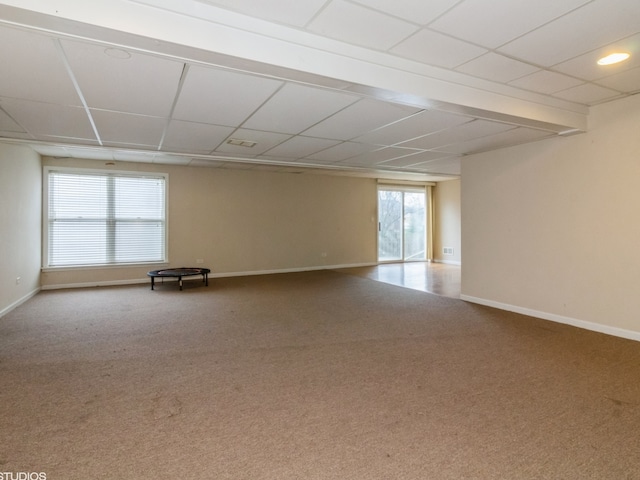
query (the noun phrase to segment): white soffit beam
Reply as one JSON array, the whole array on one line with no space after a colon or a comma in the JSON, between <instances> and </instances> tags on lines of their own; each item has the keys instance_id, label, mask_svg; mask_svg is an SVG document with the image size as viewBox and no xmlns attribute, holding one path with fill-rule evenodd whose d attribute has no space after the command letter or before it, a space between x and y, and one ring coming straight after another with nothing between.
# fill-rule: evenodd
<instances>
[{"instance_id":1,"label":"white soffit beam","mask_svg":"<svg viewBox=\"0 0 640 480\"><path fill-rule=\"evenodd\" d=\"M588 108L581 105L521 90L343 43L298 30L242 15L192 0L18 0L5 0L0 3L0 22L81 38L90 39L174 57L362 93L383 99L425 108L432 108L476 115L480 113L487 119L516 121L520 125L560 132L568 130L586 131Z\"/></svg>"}]
</instances>

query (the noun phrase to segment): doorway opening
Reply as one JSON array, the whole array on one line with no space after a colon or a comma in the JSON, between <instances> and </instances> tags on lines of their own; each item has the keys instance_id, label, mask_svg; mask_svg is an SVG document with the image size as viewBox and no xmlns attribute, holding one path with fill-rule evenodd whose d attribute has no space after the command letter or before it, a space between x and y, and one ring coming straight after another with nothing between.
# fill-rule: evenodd
<instances>
[{"instance_id":1,"label":"doorway opening","mask_svg":"<svg viewBox=\"0 0 640 480\"><path fill-rule=\"evenodd\" d=\"M394 186L379 186L378 191L378 262L423 261L428 260L427 229L427 196L425 187L416 187Z\"/></svg>"}]
</instances>

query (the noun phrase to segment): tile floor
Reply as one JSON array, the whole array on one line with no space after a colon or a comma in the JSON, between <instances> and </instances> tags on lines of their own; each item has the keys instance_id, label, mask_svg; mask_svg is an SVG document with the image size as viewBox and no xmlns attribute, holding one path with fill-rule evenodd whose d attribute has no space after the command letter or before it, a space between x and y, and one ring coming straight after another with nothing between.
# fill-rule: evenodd
<instances>
[{"instance_id":1,"label":"tile floor","mask_svg":"<svg viewBox=\"0 0 640 480\"><path fill-rule=\"evenodd\" d=\"M459 298L461 290L461 266L430 262L409 262L407 263L400 263L380 264L376 266L347 268L336 270L345 273L360 276L383 282L406 287L448 297Z\"/></svg>"}]
</instances>

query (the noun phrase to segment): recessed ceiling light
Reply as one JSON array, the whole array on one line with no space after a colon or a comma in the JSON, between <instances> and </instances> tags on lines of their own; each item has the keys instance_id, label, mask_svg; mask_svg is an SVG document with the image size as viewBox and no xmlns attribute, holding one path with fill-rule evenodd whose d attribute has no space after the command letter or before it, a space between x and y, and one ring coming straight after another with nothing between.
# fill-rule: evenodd
<instances>
[{"instance_id":1,"label":"recessed ceiling light","mask_svg":"<svg viewBox=\"0 0 640 480\"><path fill-rule=\"evenodd\" d=\"M616 52L601 58L597 61L598 65L609 65L621 62L628 59L630 57L630 53Z\"/></svg>"}]
</instances>

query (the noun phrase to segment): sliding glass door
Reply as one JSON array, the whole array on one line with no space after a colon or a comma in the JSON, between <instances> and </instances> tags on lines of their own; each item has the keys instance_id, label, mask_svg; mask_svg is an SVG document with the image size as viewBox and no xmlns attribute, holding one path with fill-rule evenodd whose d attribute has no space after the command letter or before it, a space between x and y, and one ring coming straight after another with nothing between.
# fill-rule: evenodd
<instances>
[{"instance_id":1,"label":"sliding glass door","mask_svg":"<svg viewBox=\"0 0 640 480\"><path fill-rule=\"evenodd\" d=\"M427 260L427 233L426 228L427 222L426 193L424 188L387 186L378 188L378 260L382 262Z\"/></svg>"}]
</instances>

